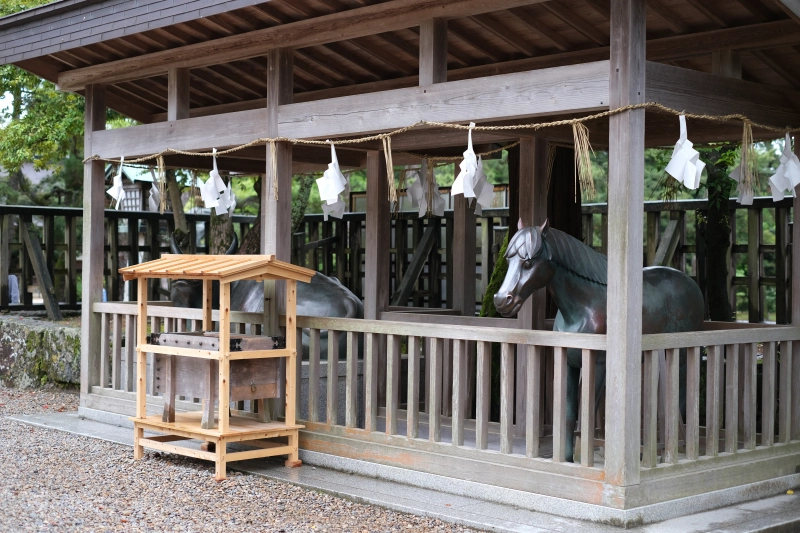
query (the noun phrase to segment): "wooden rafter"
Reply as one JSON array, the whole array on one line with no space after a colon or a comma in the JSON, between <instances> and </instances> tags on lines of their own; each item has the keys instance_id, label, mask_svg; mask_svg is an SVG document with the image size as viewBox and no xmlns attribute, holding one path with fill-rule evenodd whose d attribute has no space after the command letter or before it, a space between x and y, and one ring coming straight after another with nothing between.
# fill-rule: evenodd
<instances>
[{"instance_id":1,"label":"wooden rafter","mask_svg":"<svg viewBox=\"0 0 800 533\"><path fill-rule=\"evenodd\" d=\"M523 8L513 8L508 10L511 15L515 17L530 30L549 42L560 51L569 51L572 47L571 43L557 32L551 29L547 25L541 23L538 19Z\"/></svg>"},{"instance_id":2,"label":"wooden rafter","mask_svg":"<svg viewBox=\"0 0 800 533\"><path fill-rule=\"evenodd\" d=\"M534 56L540 54L534 45L530 43L511 28L495 18L490 14L485 14L480 16L470 17L473 22L486 29L496 36L521 52L529 56Z\"/></svg>"},{"instance_id":3,"label":"wooden rafter","mask_svg":"<svg viewBox=\"0 0 800 533\"><path fill-rule=\"evenodd\" d=\"M683 34L688 32L688 26L672 11L663 5L660 0L648 0L647 7L654 13L676 34Z\"/></svg>"},{"instance_id":4,"label":"wooden rafter","mask_svg":"<svg viewBox=\"0 0 800 533\"><path fill-rule=\"evenodd\" d=\"M727 21L707 7L705 0L686 0L686 2L707 18L707 19L721 28L727 28L729 25Z\"/></svg>"},{"instance_id":5,"label":"wooden rafter","mask_svg":"<svg viewBox=\"0 0 800 533\"><path fill-rule=\"evenodd\" d=\"M800 89L800 76L796 74L794 69L788 68L781 63L780 61L775 59L773 54L765 50L755 50L750 52L754 56L763 63L771 70L777 74L794 88L796 89Z\"/></svg>"},{"instance_id":6,"label":"wooden rafter","mask_svg":"<svg viewBox=\"0 0 800 533\"><path fill-rule=\"evenodd\" d=\"M593 26L561 4L557 2L547 2L542 4L542 7L560 19L588 39L601 46L608 45L609 39Z\"/></svg>"}]
</instances>

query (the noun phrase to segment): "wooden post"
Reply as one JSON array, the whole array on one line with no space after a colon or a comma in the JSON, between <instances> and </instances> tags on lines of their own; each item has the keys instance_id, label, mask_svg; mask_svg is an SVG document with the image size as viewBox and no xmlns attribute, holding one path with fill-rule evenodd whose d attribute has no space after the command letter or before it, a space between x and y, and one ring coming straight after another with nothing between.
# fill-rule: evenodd
<instances>
[{"instance_id":1,"label":"wooden post","mask_svg":"<svg viewBox=\"0 0 800 533\"><path fill-rule=\"evenodd\" d=\"M796 197L793 201L792 247L791 248L791 285L792 289L791 296L791 324L796 327L800 327L800 275L798 271L800 268L800 197ZM794 137L794 150L795 154L800 154L800 140L796 134ZM796 363L800 364L800 360Z\"/></svg>"},{"instance_id":2,"label":"wooden post","mask_svg":"<svg viewBox=\"0 0 800 533\"><path fill-rule=\"evenodd\" d=\"M138 286L137 302L138 308L136 346L136 419L143 419L147 417L146 408L146 379L147 375L146 368L146 353L141 349L147 342L147 278L142 278Z\"/></svg>"},{"instance_id":3,"label":"wooden post","mask_svg":"<svg viewBox=\"0 0 800 533\"><path fill-rule=\"evenodd\" d=\"M60 309L54 286L41 245L36 235L31 233L29 222L20 223L20 231L32 265L37 278L37 281L49 319L55 321L59 321L63 319Z\"/></svg>"},{"instance_id":4,"label":"wooden post","mask_svg":"<svg viewBox=\"0 0 800 533\"><path fill-rule=\"evenodd\" d=\"M606 482L612 485L625 486L639 484L641 391L642 277L643 208L644 138L645 111L640 109L629 111L612 116L609 123L608 244L608 289L607 320L607 348L613 357L607 358L606 412L615 414L606 418ZM611 0L610 108L645 102L645 36L646 4L644 0Z\"/></svg>"},{"instance_id":5,"label":"wooden post","mask_svg":"<svg viewBox=\"0 0 800 533\"><path fill-rule=\"evenodd\" d=\"M170 67L168 71L168 121L179 120L189 118L190 94L189 69L183 68Z\"/></svg>"},{"instance_id":6,"label":"wooden post","mask_svg":"<svg viewBox=\"0 0 800 533\"><path fill-rule=\"evenodd\" d=\"M92 311L92 304L102 300L104 256L104 209L105 203L104 176L104 164L99 161L87 161L84 166L83 247L82 280L81 342L81 394L88 394L91 386L99 384L100 350L100 316ZM87 85L85 92L85 129L84 152L87 157L92 156L92 132L105 129L106 108L106 91L103 85Z\"/></svg>"},{"instance_id":7,"label":"wooden post","mask_svg":"<svg viewBox=\"0 0 800 533\"><path fill-rule=\"evenodd\" d=\"M364 318L374 320L378 319L381 312L385 310L389 301L389 258L390 218L388 194L387 172L384 155L377 151L368 151L367 156L367 192L365 264L364 297Z\"/></svg>"},{"instance_id":8,"label":"wooden post","mask_svg":"<svg viewBox=\"0 0 800 533\"><path fill-rule=\"evenodd\" d=\"M447 78L447 20L437 18L424 21L420 26L419 79L419 86L425 86L445 82Z\"/></svg>"},{"instance_id":9,"label":"wooden post","mask_svg":"<svg viewBox=\"0 0 800 533\"><path fill-rule=\"evenodd\" d=\"M546 138L538 137L520 139L519 156L519 170L518 195L519 217L525 226L542 225L547 218L548 176L548 143ZM546 310L546 290L535 291L525 302L517 314L518 328L543 330ZM516 357L516 384L515 409L517 414L516 436L522 435L526 425L526 388L527 366L529 358L523 355ZM527 349L521 345L517 348L517 354L526 354ZM509 227L513 229L517 227L518 220L509 220Z\"/></svg>"},{"instance_id":10,"label":"wooden post","mask_svg":"<svg viewBox=\"0 0 800 533\"><path fill-rule=\"evenodd\" d=\"M0 308L10 304L8 279L10 262L11 260L9 243L11 234L10 227L12 223L12 215L2 215L0 218ZM66 254L69 256L69 252Z\"/></svg>"}]
</instances>

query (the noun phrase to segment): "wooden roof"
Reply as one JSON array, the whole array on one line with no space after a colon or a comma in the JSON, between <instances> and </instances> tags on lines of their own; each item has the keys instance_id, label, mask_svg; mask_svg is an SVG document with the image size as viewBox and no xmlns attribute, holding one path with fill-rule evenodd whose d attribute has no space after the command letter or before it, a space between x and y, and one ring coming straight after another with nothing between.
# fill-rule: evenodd
<instances>
[{"instance_id":1,"label":"wooden roof","mask_svg":"<svg viewBox=\"0 0 800 533\"><path fill-rule=\"evenodd\" d=\"M190 68L190 117L265 107L267 49L291 37L294 51L294 103L418 85L419 30L416 18L404 26L401 10L439 10L448 20L447 55L448 81L609 59L609 0L500 0L436 2L429 0L295 0L210 2L203 0L64 0L0 19L0 62L12 63L79 93L92 70L103 64L122 73L108 88L108 105L143 123L166 121L168 84L166 72L146 68L143 60L160 56L173 58L175 66ZM800 25L795 2L788 0L647 0L647 60L711 73L713 51L740 50L743 80L800 91ZM362 14L359 22L373 21L374 34L349 36L347 23ZM226 58L225 49L239 52Z\"/></svg>"},{"instance_id":2,"label":"wooden roof","mask_svg":"<svg viewBox=\"0 0 800 533\"><path fill-rule=\"evenodd\" d=\"M227 282L243 279L289 279L305 282L309 282L315 271L277 260L274 255L181 255L165 254L159 259L119 269L125 280L140 278L170 278L215 280Z\"/></svg>"}]
</instances>

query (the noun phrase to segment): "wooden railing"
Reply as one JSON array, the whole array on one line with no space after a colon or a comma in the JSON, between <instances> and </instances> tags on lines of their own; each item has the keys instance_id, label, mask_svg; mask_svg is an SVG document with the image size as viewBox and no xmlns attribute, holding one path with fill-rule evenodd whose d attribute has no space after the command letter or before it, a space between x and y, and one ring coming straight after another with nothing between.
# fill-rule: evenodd
<instances>
[{"instance_id":1,"label":"wooden railing","mask_svg":"<svg viewBox=\"0 0 800 533\"><path fill-rule=\"evenodd\" d=\"M756 198L752 207L741 206L731 199L732 245L730 257L730 297L740 321L789 323L790 319L791 255L791 198L774 204L770 198ZM452 308L450 273L453 214L447 210L443 218L419 219L414 212L402 212L392 218L390 287L393 305L419 307ZM18 218L43 228L43 246L60 301L67 308L79 306L78 290L81 267L81 209L0 206L0 309L8 308L7 273L19 276L21 289L34 285L33 270L17 230ZM357 295L363 297L365 213L347 213L342 220L322 221L322 215L306 215L302 230L293 236L292 262L338 278ZM698 234L707 206L706 200L667 202L645 202L646 228L643 255L645 265L662 264L678 268L695 278L702 290L706 285L705 244ZM169 250L168 239L173 227L172 214L106 210L106 287L108 301L123 300L123 285L118 275L112 275L119 267L154 258ZM508 211L504 209L487 209L477 221L476 291L478 307L508 225ZM607 238L607 204L583 205L583 241L605 254ZM198 229L208 225L208 216L187 215L196 253L206 252L205 240L197 240ZM241 237L247 232L256 218L236 215L233 222ZM166 289L153 281L150 299L166 299ZM34 309L31 292L20 290L24 298L19 309Z\"/></svg>"}]
</instances>

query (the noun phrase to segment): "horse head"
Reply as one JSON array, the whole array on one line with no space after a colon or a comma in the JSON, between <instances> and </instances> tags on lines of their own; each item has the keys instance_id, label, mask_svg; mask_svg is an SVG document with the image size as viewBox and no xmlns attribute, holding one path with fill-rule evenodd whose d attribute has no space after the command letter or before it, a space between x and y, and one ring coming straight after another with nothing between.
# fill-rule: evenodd
<instances>
[{"instance_id":1,"label":"horse head","mask_svg":"<svg viewBox=\"0 0 800 533\"><path fill-rule=\"evenodd\" d=\"M498 312L507 317L516 314L526 300L534 291L547 285L555 273L555 267L551 261L551 254L544 240L548 230L547 220L539 227L524 227L521 218L518 224L518 230L507 246L506 257L508 264L507 274L498 292L494 297L495 306Z\"/></svg>"},{"instance_id":2,"label":"horse head","mask_svg":"<svg viewBox=\"0 0 800 533\"><path fill-rule=\"evenodd\" d=\"M202 292L202 280L193 280L179 279L172 282L170 290L170 298L174 307L197 308L202 308L203 297ZM184 253L176 241L173 233L170 240L170 249L173 254L180 255ZM238 247L238 239L234 232L232 243L224 255L234 255ZM219 290L217 281L213 283L213 302L217 301Z\"/></svg>"}]
</instances>

